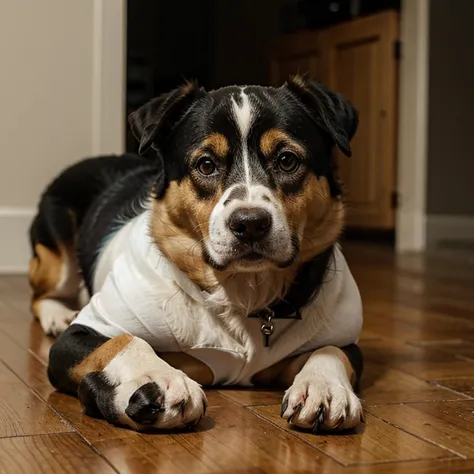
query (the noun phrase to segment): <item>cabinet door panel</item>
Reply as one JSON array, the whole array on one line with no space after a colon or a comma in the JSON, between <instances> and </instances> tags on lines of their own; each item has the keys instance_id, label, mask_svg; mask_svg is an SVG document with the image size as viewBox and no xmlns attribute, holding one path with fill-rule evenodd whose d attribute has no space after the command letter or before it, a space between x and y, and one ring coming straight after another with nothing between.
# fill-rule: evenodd
<instances>
[{"instance_id":1,"label":"cabinet door panel","mask_svg":"<svg viewBox=\"0 0 474 474\"><path fill-rule=\"evenodd\" d=\"M352 227L390 229L394 227L395 218L392 203L392 197L396 184L396 140L397 104L396 98L397 76L397 61L393 54L395 41L398 37L398 15L394 12L387 12L331 28L321 34L322 61L328 86L341 93L355 105L360 115L360 125L352 143L353 157L347 158L337 151L337 159L341 177L346 187L347 197L347 224Z\"/></svg>"}]
</instances>

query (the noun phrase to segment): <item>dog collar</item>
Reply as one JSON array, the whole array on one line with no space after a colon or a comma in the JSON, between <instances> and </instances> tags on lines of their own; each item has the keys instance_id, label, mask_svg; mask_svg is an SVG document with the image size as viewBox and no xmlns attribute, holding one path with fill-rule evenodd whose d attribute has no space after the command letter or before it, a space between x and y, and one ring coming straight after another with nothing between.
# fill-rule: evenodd
<instances>
[{"instance_id":1,"label":"dog collar","mask_svg":"<svg viewBox=\"0 0 474 474\"><path fill-rule=\"evenodd\" d=\"M270 342L270 336L274 333L275 323L275 319L289 319L302 320L301 312L303 308L310 304L317 297L321 287L324 282L323 280L329 266L330 259L333 255L333 245L322 253L318 255L310 261L303 265L290 288L283 298L271 304L267 307L259 311L250 314L248 317L253 318L258 318L262 320L261 330L264 346L269 348Z\"/></svg>"}]
</instances>

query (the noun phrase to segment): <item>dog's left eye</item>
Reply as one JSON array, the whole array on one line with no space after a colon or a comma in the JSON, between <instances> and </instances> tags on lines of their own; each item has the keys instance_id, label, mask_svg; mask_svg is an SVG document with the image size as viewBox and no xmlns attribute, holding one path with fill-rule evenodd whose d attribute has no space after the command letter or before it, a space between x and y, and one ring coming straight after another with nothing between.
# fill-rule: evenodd
<instances>
[{"instance_id":1,"label":"dog's left eye","mask_svg":"<svg viewBox=\"0 0 474 474\"><path fill-rule=\"evenodd\" d=\"M206 156L204 157L203 157L198 161L196 166L198 170L202 175L207 176L213 175L216 172L217 168L214 162L210 157Z\"/></svg>"},{"instance_id":2,"label":"dog's left eye","mask_svg":"<svg viewBox=\"0 0 474 474\"><path fill-rule=\"evenodd\" d=\"M294 153L290 152L284 152L279 155L278 160L278 165L280 169L286 173L291 173L297 170L299 166L300 162L298 158Z\"/></svg>"}]
</instances>

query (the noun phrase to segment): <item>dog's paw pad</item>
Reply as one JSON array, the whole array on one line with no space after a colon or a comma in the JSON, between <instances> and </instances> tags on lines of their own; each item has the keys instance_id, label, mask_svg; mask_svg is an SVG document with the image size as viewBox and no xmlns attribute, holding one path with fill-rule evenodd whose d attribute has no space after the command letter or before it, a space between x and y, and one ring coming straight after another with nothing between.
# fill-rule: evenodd
<instances>
[{"instance_id":1,"label":"dog's paw pad","mask_svg":"<svg viewBox=\"0 0 474 474\"><path fill-rule=\"evenodd\" d=\"M154 371L116 387L116 403L121 423L126 424L136 429L144 429L152 427L160 429L171 429L187 427L197 425L206 412L206 397L200 386L181 371L173 369L164 371Z\"/></svg>"},{"instance_id":2,"label":"dog's paw pad","mask_svg":"<svg viewBox=\"0 0 474 474\"><path fill-rule=\"evenodd\" d=\"M137 424L148 425L152 425L157 422L159 414L164 411L163 403L164 395L156 383L150 382L138 388L130 398L129 404L125 410L126 415Z\"/></svg>"}]
</instances>

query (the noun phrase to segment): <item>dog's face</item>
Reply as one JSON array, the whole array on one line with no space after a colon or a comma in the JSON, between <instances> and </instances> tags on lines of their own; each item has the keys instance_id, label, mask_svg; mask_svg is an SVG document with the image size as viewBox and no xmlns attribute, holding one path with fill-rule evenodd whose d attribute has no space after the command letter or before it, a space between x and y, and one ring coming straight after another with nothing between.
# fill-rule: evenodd
<instances>
[{"instance_id":1,"label":"dog's face","mask_svg":"<svg viewBox=\"0 0 474 474\"><path fill-rule=\"evenodd\" d=\"M215 269L236 272L260 271L270 267L285 268L297 261L309 260L336 240L341 230L343 213L339 187L332 164L332 148L335 143L345 154L350 155L350 141L357 127L357 115L353 107L338 95L321 86L297 77L280 88L251 86L245 87L228 87L207 93L192 83L152 101L133 114L130 120L134 132L140 142L140 151L153 147L157 152L157 158L163 162L164 170L157 183L155 212L162 223L162 237L154 236L167 253L184 252L199 248L206 263ZM180 257L169 255L175 260Z\"/></svg>"}]
</instances>

